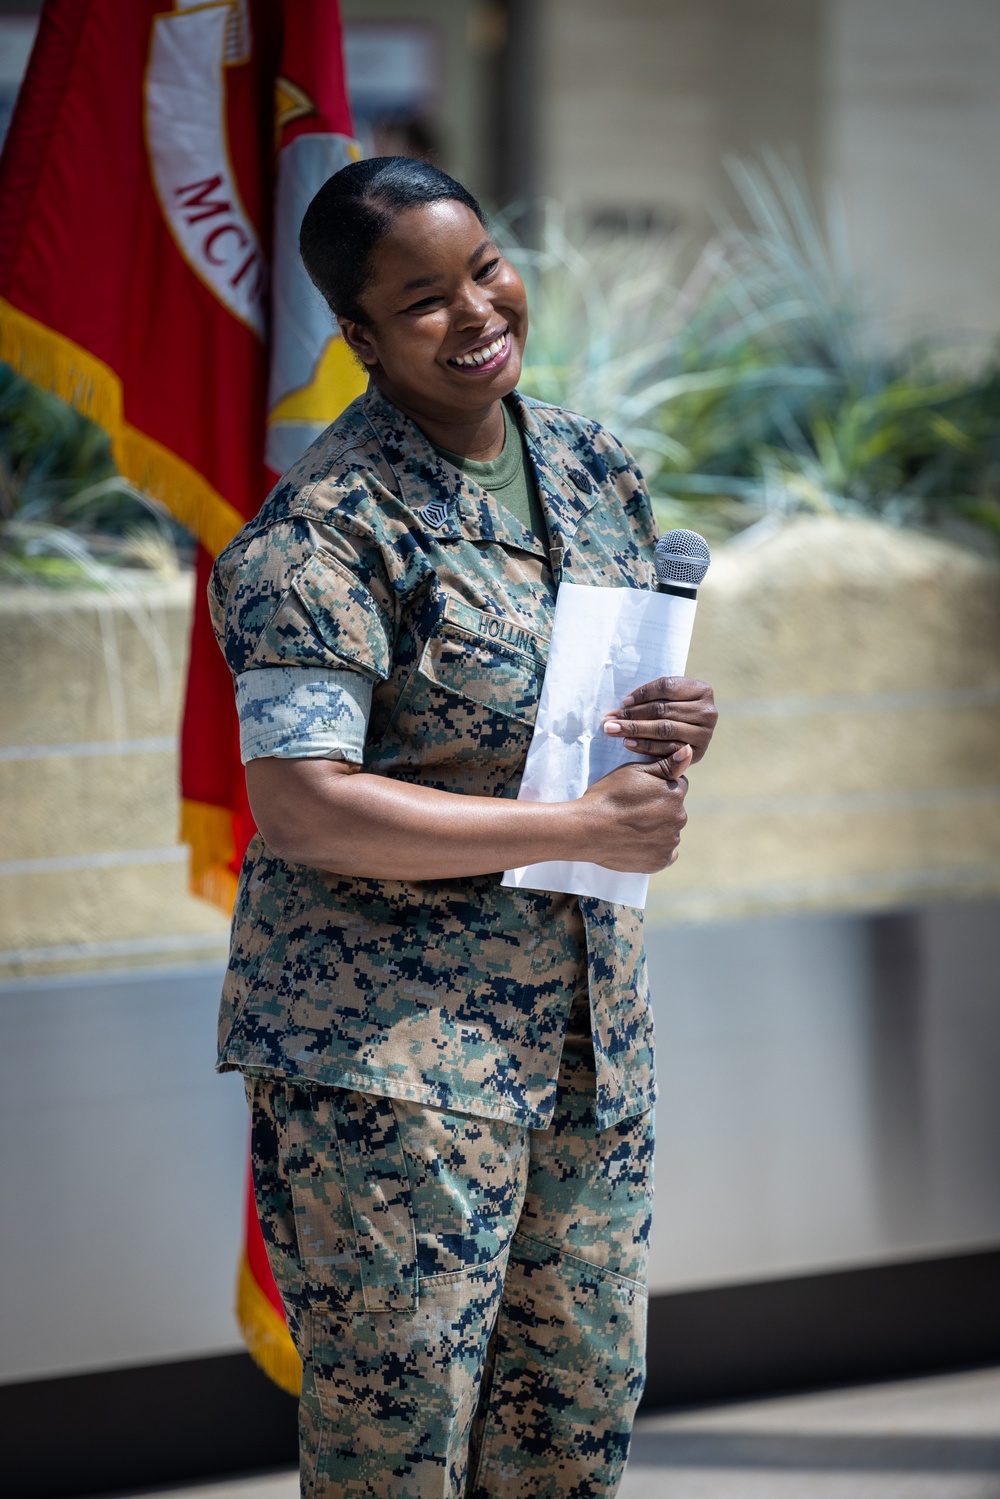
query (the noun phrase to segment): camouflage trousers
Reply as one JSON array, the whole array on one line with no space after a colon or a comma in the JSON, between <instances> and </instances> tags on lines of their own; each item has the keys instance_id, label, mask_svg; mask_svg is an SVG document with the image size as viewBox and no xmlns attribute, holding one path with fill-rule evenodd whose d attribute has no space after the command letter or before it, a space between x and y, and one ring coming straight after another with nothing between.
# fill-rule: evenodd
<instances>
[{"instance_id":1,"label":"camouflage trousers","mask_svg":"<svg viewBox=\"0 0 1000 1499\"><path fill-rule=\"evenodd\" d=\"M598 1132L594 1116L595 1079L588 1006L575 1002L561 1063L556 1111L548 1129L536 1129L345 1090L304 1088L272 1079L249 1078L256 1197L269 1257L305 1370L299 1416L303 1499L605 1499L619 1488L644 1375L647 1258L653 1146L649 1112Z\"/></svg>"}]
</instances>

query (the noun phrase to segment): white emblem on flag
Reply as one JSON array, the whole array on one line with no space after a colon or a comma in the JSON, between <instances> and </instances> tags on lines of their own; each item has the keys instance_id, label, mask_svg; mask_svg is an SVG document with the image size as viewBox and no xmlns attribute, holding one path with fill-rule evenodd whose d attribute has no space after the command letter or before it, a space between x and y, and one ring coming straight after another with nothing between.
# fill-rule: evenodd
<instances>
[{"instance_id":1,"label":"white emblem on flag","mask_svg":"<svg viewBox=\"0 0 1000 1499\"><path fill-rule=\"evenodd\" d=\"M266 329L265 308L266 266L256 231L242 203L230 159L226 122L225 67L247 61L250 45L249 15L245 0L228 0L189 7L193 0L180 0L179 8L153 18L145 97L145 129L154 185L168 226L185 260L227 309L263 339Z\"/></svg>"},{"instance_id":2,"label":"white emblem on flag","mask_svg":"<svg viewBox=\"0 0 1000 1499\"><path fill-rule=\"evenodd\" d=\"M438 529L447 521L449 514L448 506L443 501L431 501L418 512L419 517L424 524L434 529Z\"/></svg>"}]
</instances>

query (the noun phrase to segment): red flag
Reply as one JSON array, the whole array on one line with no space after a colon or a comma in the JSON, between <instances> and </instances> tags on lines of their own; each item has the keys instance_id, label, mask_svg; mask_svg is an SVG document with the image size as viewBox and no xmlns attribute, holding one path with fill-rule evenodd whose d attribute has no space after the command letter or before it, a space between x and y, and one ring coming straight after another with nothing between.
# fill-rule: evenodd
<instances>
[{"instance_id":1,"label":"red flag","mask_svg":"<svg viewBox=\"0 0 1000 1499\"><path fill-rule=\"evenodd\" d=\"M208 627L204 583L213 557L258 506L266 490L262 443L268 370L266 257L273 172L273 63L280 41L280 6L230 3L168 9L158 0L48 0L0 166L0 355L28 378L60 395L108 430L119 469L134 483L163 502L196 536L198 580L182 760L183 832L191 841L193 887L221 903L232 900L236 852L246 833L231 687Z\"/></svg>"},{"instance_id":2,"label":"red flag","mask_svg":"<svg viewBox=\"0 0 1000 1499\"><path fill-rule=\"evenodd\" d=\"M205 586L213 558L259 506L276 469L285 468L363 384L297 261L298 221L312 190L353 155L337 0L89 0L48 0L0 165L0 358L107 429L122 474L166 505L197 537L197 583L182 745L182 836L191 844L193 889L230 907L240 860L254 829L245 794L231 681L209 627ZM286 1388L298 1383L298 1363L287 1332L253 1215L238 1299L251 1351ZM273 370L269 273L276 177L279 213L275 238Z\"/></svg>"}]
</instances>

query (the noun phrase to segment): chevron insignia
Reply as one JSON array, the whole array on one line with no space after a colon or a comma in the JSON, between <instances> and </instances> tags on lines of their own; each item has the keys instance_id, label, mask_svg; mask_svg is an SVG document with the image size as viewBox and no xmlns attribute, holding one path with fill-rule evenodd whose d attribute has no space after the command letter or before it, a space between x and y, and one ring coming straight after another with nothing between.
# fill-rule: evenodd
<instances>
[{"instance_id":1,"label":"chevron insignia","mask_svg":"<svg viewBox=\"0 0 1000 1499\"><path fill-rule=\"evenodd\" d=\"M444 501L435 500L428 503L417 513L424 525L434 529L440 528L447 521L449 513L448 507Z\"/></svg>"}]
</instances>

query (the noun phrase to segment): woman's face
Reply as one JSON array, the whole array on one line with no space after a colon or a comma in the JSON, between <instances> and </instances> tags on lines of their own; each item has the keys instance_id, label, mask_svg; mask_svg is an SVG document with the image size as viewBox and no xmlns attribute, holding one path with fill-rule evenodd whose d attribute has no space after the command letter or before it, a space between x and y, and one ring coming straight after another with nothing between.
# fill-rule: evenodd
<instances>
[{"instance_id":1,"label":"woman's face","mask_svg":"<svg viewBox=\"0 0 1000 1499\"><path fill-rule=\"evenodd\" d=\"M520 371L528 324L525 290L519 275L497 250L473 212L460 202L447 200L402 211L378 245L373 257L373 280L361 299L370 321L367 325L340 319L345 339L367 366L382 392L406 413L444 422L473 422L515 387Z\"/></svg>"}]
</instances>

